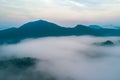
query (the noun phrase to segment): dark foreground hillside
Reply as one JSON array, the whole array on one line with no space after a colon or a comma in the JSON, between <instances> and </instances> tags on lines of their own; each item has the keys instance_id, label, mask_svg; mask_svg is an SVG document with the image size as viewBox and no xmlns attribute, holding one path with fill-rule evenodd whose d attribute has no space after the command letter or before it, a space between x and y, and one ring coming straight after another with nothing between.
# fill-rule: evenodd
<instances>
[{"instance_id":1,"label":"dark foreground hillside","mask_svg":"<svg viewBox=\"0 0 120 80\"><path fill-rule=\"evenodd\" d=\"M36 67L38 60L34 58L29 57L26 57L22 58L12 58L6 59L8 58L4 59L1 59L0 62L0 80L55 80L53 77L43 72L37 70Z\"/></svg>"}]
</instances>

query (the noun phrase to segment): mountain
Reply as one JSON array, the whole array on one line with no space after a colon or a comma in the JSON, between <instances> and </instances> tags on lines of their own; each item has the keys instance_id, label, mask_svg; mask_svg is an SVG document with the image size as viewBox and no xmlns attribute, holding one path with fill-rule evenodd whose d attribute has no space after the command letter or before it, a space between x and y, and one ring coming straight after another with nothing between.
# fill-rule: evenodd
<instances>
[{"instance_id":1,"label":"mountain","mask_svg":"<svg viewBox=\"0 0 120 80\"><path fill-rule=\"evenodd\" d=\"M109 40L102 42L100 42L92 43L97 46L114 46L115 45L114 42L113 42Z\"/></svg>"},{"instance_id":2,"label":"mountain","mask_svg":"<svg viewBox=\"0 0 120 80\"><path fill-rule=\"evenodd\" d=\"M102 27L98 25L89 25L90 28L99 29L103 28Z\"/></svg>"},{"instance_id":3,"label":"mountain","mask_svg":"<svg viewBox=\"0 0 120 80\"><path fill-rule=\"evenodd\" d=\"M3 30L10 28L11 27L7 27L3 26L5 27L0 27L0 31Z\"/></svg>"},{"instance_id":4,"label":"mountain","mask_svg":"<svg viewBox=\"0 0 120 80\"><path fill-rule=\"evenodd\" d=\"M98 30L98 26L89 27L89 26L82 25L78 25L73 28L69 28L63 27L53 23L47 21L41 20L37 20L39 21L30 22L25 24L18 28L11 28L3 30L0 31L0 44L11 43L16 43L24 39L31 38L47 37L50 36L69 36L74 35L78 36L83 35L101 36L120 36L120 29L115 29L99 28ZM95 28L97 27L97 29Z\"/></svg>"},{"instance_id":5,"label":"mountain","mask_svg":"<svg viewBox=\"0 0 120 80\"><path fill-rule=\"evenodd\" d=\"M113 29L120 29L120 26L112 25L104 25L104 28Z\"/></svg>"}]
</instances>

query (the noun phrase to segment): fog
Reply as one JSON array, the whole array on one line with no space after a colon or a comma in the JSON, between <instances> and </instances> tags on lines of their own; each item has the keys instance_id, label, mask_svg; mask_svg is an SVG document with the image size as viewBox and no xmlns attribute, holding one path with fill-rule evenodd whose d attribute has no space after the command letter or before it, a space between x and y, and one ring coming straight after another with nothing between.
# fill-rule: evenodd
<instances>
[{"instance_id":1,"label":"fog","mask_svg":"<svg viewBox=\"0 0 120 80\"><path fill-rule=\"evenodd\" d=\"M15 44L3 45L0 46L0 53L1 59L5 59L11 57L31 57L35 58L39 60L34 68L32 67L28 70L31 71L39 71L48 75L54 77L54 80L120 80L120 75L119 77L120 71L120 47L119 42L120 38L118 37L102 37L82 36L80 37L76 36L71 36L67 37L51 37L35 39L30 39L24 40L19 43ZM114 42L115 44L115 46L97 46L92 43L99 42L103 42L107 40L110 40ZM15 78L11 78L11 76L8 77L10 78L5 80L9 80L18 80L23 80L25 79ZM26 78L25 80L42 80L38 78L33 78L33 79ZM4 75L2 72L0 74ZM22 77L26 77L24 76L22 75Z\"/></svg>"}]
</instances>

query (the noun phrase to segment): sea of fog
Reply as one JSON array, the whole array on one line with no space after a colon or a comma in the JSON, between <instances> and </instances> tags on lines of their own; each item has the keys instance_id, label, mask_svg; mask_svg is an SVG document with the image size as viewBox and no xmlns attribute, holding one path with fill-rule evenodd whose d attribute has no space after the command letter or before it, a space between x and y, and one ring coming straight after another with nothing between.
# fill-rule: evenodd
<instances>
[{"instance_id":1,"label":"sea of fog","mask_svg":"<svg viewBox=\"0 0 120 80\"><path fill-rule=\"evenodd\" d=\"M102 37L82 36L81 37L75 36L70 36L68 37L51 37L35 39L30 39L24 40L19 43L15 44L9 44L1 45L0 48L0 58L3 59L3 58L6 59L10 57L32 57L38 59L38 60L37 64L33 67L29 68L29 72L27 73L30 73L35 72L30 76L24 75L23 73L18 75L10 75L13 73L9 71L11 70L0 70L0 79L9 80L42 80L38 75L43 73L45 75L51 76L54 78L50 79L44 78L44 80L120 80L120 47L119 42L120 38L118 37ZM105 40L110 40L112 41L117 45L113 46L97 46L92 43L101 42L107 41Z\"/></svg>"}]
</instances>

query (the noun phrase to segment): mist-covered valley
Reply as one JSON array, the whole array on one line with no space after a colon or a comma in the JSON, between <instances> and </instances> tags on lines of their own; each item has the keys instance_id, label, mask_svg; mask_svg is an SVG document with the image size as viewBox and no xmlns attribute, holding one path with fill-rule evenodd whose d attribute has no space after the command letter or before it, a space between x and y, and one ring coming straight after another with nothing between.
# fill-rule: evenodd
<instances>
[{"instance_id":1,"label":"mist-covered valley","mask_svg":"<svg viewBox=\"0 0 120 80\"><path fill-rule=\"evenodd\" d=\"M120 71L120 63L119 65L120 57L120 38L118 37L103 37L83 36L69 36L67 37L50 37L34 39L28 39L24 40L19 43L15 44L5 44L0 46L0 80L120 80L120 75L119 77Z\"/></svg>"}]
</instances>

